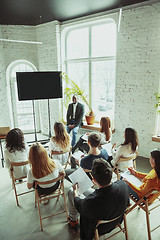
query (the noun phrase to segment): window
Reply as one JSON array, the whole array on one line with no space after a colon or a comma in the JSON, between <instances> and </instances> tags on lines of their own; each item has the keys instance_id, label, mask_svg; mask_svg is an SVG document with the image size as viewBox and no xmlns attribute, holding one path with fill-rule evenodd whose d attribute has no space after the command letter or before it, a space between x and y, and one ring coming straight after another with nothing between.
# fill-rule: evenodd
<instances>
[{"instance_id":1,"label":"window","mask_svg":"<svg viewBox=\"0 0 160 240\"><path fill-rule=\"evenodd\" d=\"M32 101L19 101L18 98L17 84L16 77L16 72L31 72L36 70L36 68L30 63L26 61L20 60L10 64L12 65L8 67L8 74L10 85L10 93L12 109L13 115L13 119L14 127L18 127L19 128L25 133L30 132L34 132L34 127L33 112L33 108ZM37 118L37 123L36 125L37 127L38 125L37 130L39 130L39 122ZM36 111L38 111L37 108L36 106Z\"/></svg>"},{"instance_id":2,"label":"window","mask_svg":"<svg viewBox=\"0 0 160 240\"><path fill-rule=\"evenodd\" d=\"M108 116L114 121L114 110L115 88L115 68L116 46L116 24L112 19L108 19L108 20L95 23L91 22L86 24L80 25L76 25L72 27L65 30L65 40L64 57L63 61L64 65L64 72L82 88L85 92L96 116L96 120L99 121L102 116ZM90 110L85 105L85 114Z\"/></svg>"}]
</instances>

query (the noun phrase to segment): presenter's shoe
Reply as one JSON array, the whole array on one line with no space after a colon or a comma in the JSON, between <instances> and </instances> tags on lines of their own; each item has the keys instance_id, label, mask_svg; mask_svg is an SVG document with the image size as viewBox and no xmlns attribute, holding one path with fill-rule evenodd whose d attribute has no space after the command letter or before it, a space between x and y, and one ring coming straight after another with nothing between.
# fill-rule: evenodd
<instances>
[{"instance_id":1,"label":"presenter's shoe","mask_svg":"<svg viewBox=\"0 0 160 240\"><path fill-rule=\"evenodd\" d=\"M71 221L69 217L68 219L69 223L68 222L68 227L72 232L77 233L78 233L79 229L79 225L78 220L76 221Z\"/></svg>"}]
</instances>

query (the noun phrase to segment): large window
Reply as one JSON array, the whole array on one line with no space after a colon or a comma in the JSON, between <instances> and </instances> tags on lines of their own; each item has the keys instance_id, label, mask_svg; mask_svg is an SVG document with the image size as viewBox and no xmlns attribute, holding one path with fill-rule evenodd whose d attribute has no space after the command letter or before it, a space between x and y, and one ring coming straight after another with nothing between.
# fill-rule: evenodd
<instances>
[{"instance_id":1,"label":"large window","mask_svg":"<svg viewBox=\"0 0 160 240\"><path fill-rule=\"evenodd\" d=\"M115 68L116 46L116 25L112 19L95 23L89 23L81 25L76 25L68 29L65 34L64 64L64 68L63 71L83 89L84 89L90 103L96 116L96 120L99 121L102 116L109 116L113 121L114 117L114 110L115 88ZM89 110L86 105L85 107L85 112L86 114Z\"/></svg>"}]
</instances>

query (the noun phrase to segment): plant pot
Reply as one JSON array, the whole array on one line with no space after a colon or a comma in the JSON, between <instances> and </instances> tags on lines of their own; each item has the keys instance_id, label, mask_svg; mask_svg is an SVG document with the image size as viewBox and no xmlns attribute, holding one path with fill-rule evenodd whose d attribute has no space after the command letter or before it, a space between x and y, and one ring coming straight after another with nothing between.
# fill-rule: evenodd
<instances>
[{"instance_id":1,"label":"plant pot","mask_svg":"<svg viewBox=\"0 0 160 240\"><path fill-rule=\"evenodd\" d=\"M91 116L85 115L86 121L88 125L93 125L95 121L95 115Z\"/></svg>"}]
</instances>

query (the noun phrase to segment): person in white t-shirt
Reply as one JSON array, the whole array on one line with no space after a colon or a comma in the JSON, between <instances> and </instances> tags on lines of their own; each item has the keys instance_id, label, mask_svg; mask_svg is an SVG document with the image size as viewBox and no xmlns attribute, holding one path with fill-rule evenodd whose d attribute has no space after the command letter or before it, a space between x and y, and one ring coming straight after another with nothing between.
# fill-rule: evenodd
<instances>
[{"instance_id":1,"label":"person in white t-shirt","mask_svg":"<svg viewBox=\"0 0 160 240\"><path fill-rule=\"evenodd\" d=\"M118 147L116 147L116 143L113 144L112 149L112 154L113 160L110 162L114 165L115 165L120 157L132 157L134 158L136 153L138 150L138 139L137 132L132 128L126 128L124 133L124 137L125 139L123 143ZM133 160L128 160L130 161L123 161L118 163L119 168L121 171L125 171L129 168L127 167L134 167L133 164Z\"/></svg>"},{"instance_id":2,"label":"person in white t-shirt","mask_svg":"<svg viewBox=\"0 0 160 240\"><path fill-rule=\"evenodd\" d=\"M23 162L28 161L28 156L29 148L26 141L25 141L23 132L19 128L15 128L11 130L10 130L7 135L5 140L6 142L4 153L5 163L6 168L10 169L11 165L11 162ZM29 165L23 165L25 166L21 166L13 167L13 171L14 175L16 178L20 178L26 176L29 169ZM10 170L9 173L10 175Z\"/></svg>"},{"instance_id":3,"label":"person in white t-shirt","mask_svg":"<svg viewBox=\"0 0 160 240\"><path fill-rule=\"evenodd\" d=\"M37 142L30 147L29 156L29 161L31 168L28 173L27 181L27 185L28 189L34 188L34 181L36 180L41 182L46 181L52 180L56 178L60 175L64 175L64 171L62 166L58 161L50 159L49 157L46 150L45 149L41 144ZM50 184L44 185L38 185L37 187L39 194L49 194L55 191L58 187L60 183L58 182Z\"/></svg>"},{"instance_id":4,"label":"person in white t-shirt","mask_svg":"<svg viewBox=\"0 0 160 240\"><path fill-rule=\"evenodd\" d=\"M67 132L65 128L63 123L61 122L55 122L54 127L55 136L51 137L49 144L49 150L51 158L54 159L58 160L62 165L66 163L68 159L69 152L71 148L71 143L70 136ZM56 155L59 151L68 152L61 155Z\"/></svg>"}]
</instances>

